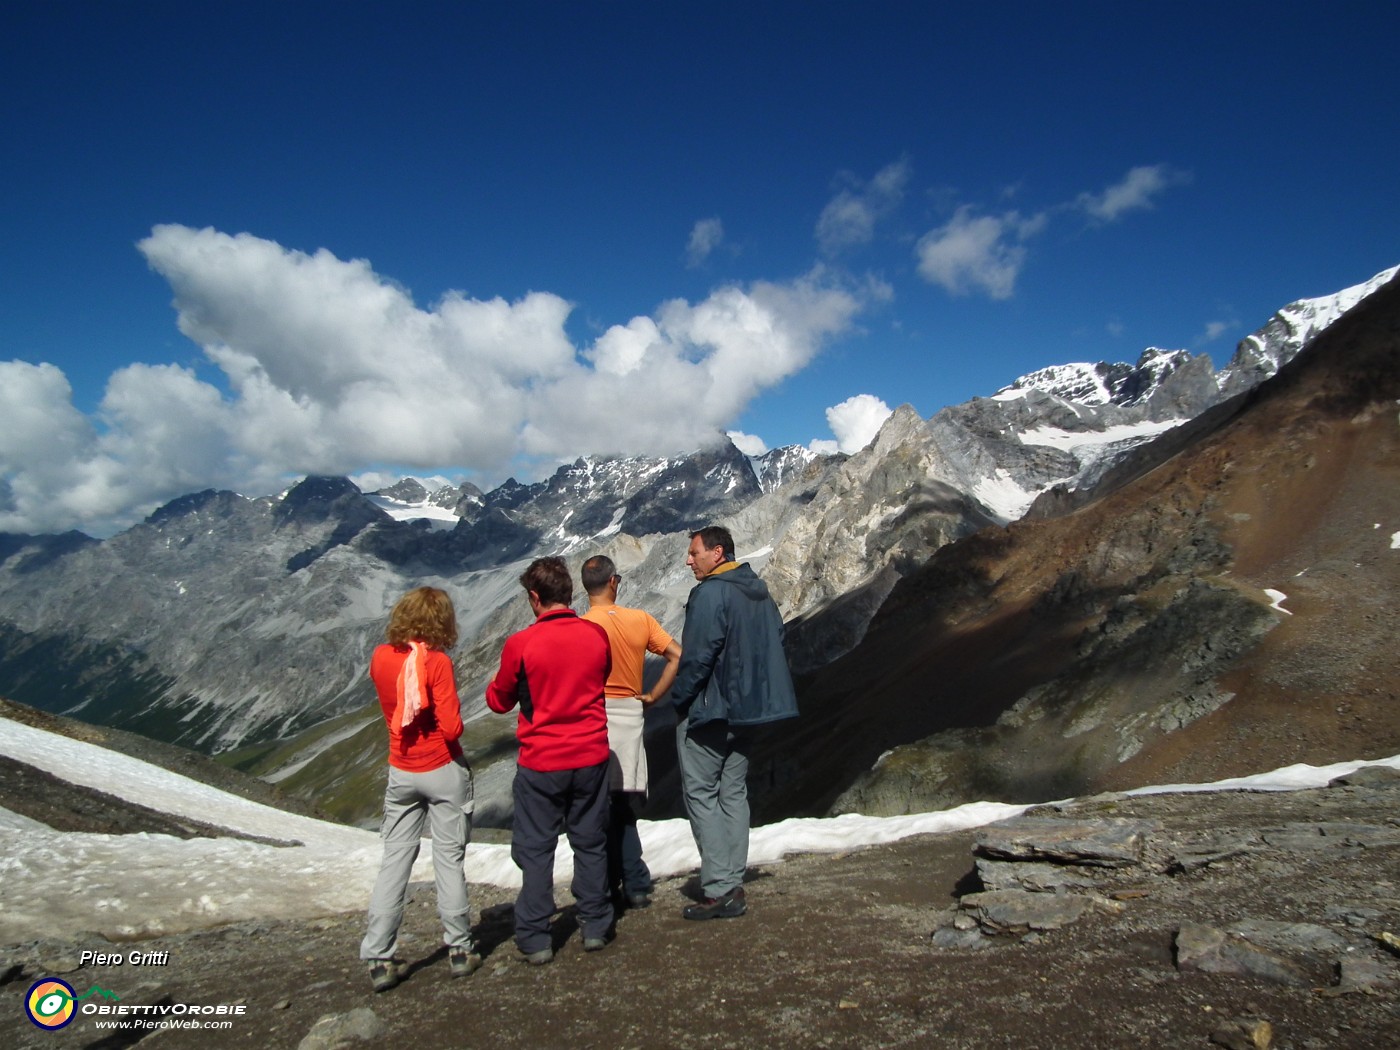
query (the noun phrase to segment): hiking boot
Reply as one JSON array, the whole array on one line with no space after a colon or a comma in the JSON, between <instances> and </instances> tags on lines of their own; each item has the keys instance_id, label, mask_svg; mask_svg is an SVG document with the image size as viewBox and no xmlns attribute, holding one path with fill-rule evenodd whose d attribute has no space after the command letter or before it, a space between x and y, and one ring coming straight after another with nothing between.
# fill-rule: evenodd
<instances>
[{"instance_id":1,"label":"hiking boot","mask_svg":"<svg viewBox=\"0 0 1400 1050\"><path fill-rule=\"evenodd\" d=\"M744 891L741 886L718 898L705 898L702 902L686 906L681 913L684 919L697 921L718 918L738 917L746 913L746 904Z\"/></svg>"},{"instance_id":2,"label":"hiking boot","mask_svg":"<svg viewBox=\"0 0 1400 1050\"><path fill-rule=\"evenodd\" d=\"M529 964L539 966L548 964L553 961L554 953L552 947L546 947L536 951L525 954L525 961Z\"/></svg>"},{"instance_id":3,"label":"hiking boot","mask_svg":"<svg viewBox=\"0 0 1400 1050\"><path fill-rule=\"evenodd\" d=\"M398 985L402 979L406 969L402 964L392 960L371 960L369 964L369 974L373 989L377 994L391 989Z\"/></svg>"},{"instance_id":4,"label":"hiking boot","mask_svg":"<svg viewBox=\"0 0 1400 1050\"><path fill-rule=\"evenodd\" d=\"M595 952L600 951L606 948L609 942L607 936L586 936L583 940L583 950L586 952Z\"/></svg>"},{"instance_id":5,"label":"hiking boot","mask_svg":"<svg viewBox=\"0 0 1400 1050\"><path fill-rule=\"evenodd\" d=\"M451 947L449 951L449 965L452 978L469 976L482 966L482 958L474 949L466 947Z\"/></svg>"},{"instance_id":6,"label":"hiking boot","mask_svg":"<svg viewBox=\"0 0 1400 1050\"><path fill-rule=\"evenodd\" d=\"M652 902L650 894L645 892L629 892L626 896L626 904L629 909L642 909L650 906Z\"/></svg>"}]
</instances>

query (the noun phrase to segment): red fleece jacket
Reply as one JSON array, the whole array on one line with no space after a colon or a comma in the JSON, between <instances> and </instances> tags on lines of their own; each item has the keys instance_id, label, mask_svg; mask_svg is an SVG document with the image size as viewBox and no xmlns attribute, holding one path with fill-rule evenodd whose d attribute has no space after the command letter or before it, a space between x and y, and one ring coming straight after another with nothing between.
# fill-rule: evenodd
<instances>
[{"instance_id":1,"label":"red fleece jacket","mask_svg":"<svg viewBox=\"0 0 1400 1050\"><path fill-rule=\"evenodd\" d=\"M604 688L612 665L607 632L565 608L547 610L530 626L506 639L499 670L486 692L486 702L493 711L505 713L520 705L517 727L520 766L541 772L583 768L607 761L609 754Z\"/></svg>"}]
</instances>

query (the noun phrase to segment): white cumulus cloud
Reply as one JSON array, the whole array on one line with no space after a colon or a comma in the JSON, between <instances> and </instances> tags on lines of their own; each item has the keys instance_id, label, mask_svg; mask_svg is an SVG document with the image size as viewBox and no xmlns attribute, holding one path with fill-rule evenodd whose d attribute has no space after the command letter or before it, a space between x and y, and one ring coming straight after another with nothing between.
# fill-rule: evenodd
<instances>
[{"instance_id":1,"label":"white cumulus cloud","mask_svg":"<svg viewBox=\"0 0 1400 1050\"><path fill-rule=\"evenodd\" d=\"M727 432L728 437L739 451L749 456L760 456L769 451L767 444L761 437L738 431L732 430Z\"/></svg>"},{"instance_id":2,"label":"white cumulus cloud","mask_svg":"<svg viewBox=\"0 0 1400 1050\"><path fill-rule=\"evenodd\" d=\"M837 452L852 454L861 450L872 441L893 411L882 399L870 394L859 394L826 409L826 419L836 440L819 439L809 443L810 450L828 455Z\"/></svg>"},{"instance_id":3,"label":"white cumulus cloud","mask_svg":"<svg viewBox=\"0 0 1400 1050\"><path fill-rule=\"evenodd\" d=\"M829 285L819 272L787 283L757 282L747 288L723 286L697 305L678 299L662 305L653 317L608 329L567 373L536 391L538 400L523 431L523 450L530 455L550 455L577 446L580 434L586 434L593 452L663 453L695 448L712 440L728 421L736 418L759 393L806 367L826 339L846 330L864 302L858 294Z\"/></svg>"},{"instance_id":4,"label":"white cumulus cloud","mask_svg":"<svg viewBox=\"0 0 1400 1050\"><path fill-rule=\"evenodd\" d=\"M363 260L342 260L326 250L303 254L255 236L170 225L157 227L138 247L173 289L178 326L224 374L220 387L179 366L132 364L111 375L98 413L91 419L74 409L69 381L57 367L16 361L0 366L0 532L125 525L171 497L211 485L256 494L277 490L289 476L311 473L350 474L391 464L409 469L478 471L485 478L522 463L568 459L583 453L661 454L692 449L716 440L757 394L805 367L826 341L848 328L871 292L842 288L820 270L791 281L722 286L698 303L677 300L609 329L589 347L575 347L564 329L572 304L552 293L532 292L515 301L471 299L453 292L426 308Z\"/></svg>"},{"instance_id":5,"label":"white cumulus cloud","mask_svg":"<svg viewBox=\"0 0 1400 1050\"><path fill-rule=\"evenodd\" d=\"M919 274L931 284L940 286L954 296L981 293L998 300L1010 298L1028 256L1028 242L1047 228L1052 217L1074 212L1085 214L1098 226L1119 220L1125 213L1154 207L1157 198L1170 187L1190 181L1190 174L1162 164L1131 168L1121 180L1097 193L1084 192L1067 202L1056 204L1027 216L1016 210L994 214L966 204L959 206L947 223L924 234L916 243Z\"/></svg>"},{"instance_id":6,"label":"white cumulus cloud","mask_svg":"<svg viewBox=\"0 0 1400 1050\"><path fill-rule=\"evenodd\" d=\"M97 454L97 432L92 423L72 406L72 389L63 371L48 363L34 364L17 360L0 363L0 414L5 422L0 428L0 532L43 532L63 530L82 517L83 502L96 497L95 510L107 509Z\"/></svg>"}]
</instances>

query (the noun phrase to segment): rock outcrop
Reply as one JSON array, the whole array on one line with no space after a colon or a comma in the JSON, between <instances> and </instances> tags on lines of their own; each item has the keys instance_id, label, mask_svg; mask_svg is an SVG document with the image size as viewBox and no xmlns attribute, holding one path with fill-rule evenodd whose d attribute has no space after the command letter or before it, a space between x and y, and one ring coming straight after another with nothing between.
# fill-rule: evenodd
<instances>
[{"instance_id":1,"label":"rock outcrop","mask_svg":"<svg viewBox=\"0 0 1400 1050\"><path fill-rule=\"evenodd\" d=\"M1334 780L1327 788L1304 793L1315 817L1272 821L1269 798L1223 800L1178 795L1170 805L1145 803L1146 796L1108 795L1033 810L978 831L973 848L979 889L967 892L938 919L931 941L940 950L980 950L1015 941L1036 940L1080 922L1131 925L1144 900L1155 903L1150 922L1171 929L1174 967L1181 973L1225 974L1256 982L1322 990L1331 995L1388 993L1400 985L1400 971L1392 946L1400 890L1392 879L1358 877L1357 861L1376 862L1384 872L1400 855L1400 769L1372 765ZM1224 882L1256 881L1249 911L1213 909L1208 905ZM1291 811L1310 808L1297 797L1289 799ZM1357 812L1375 814L1374 821L1356 821ZM1220 822L1209 818L1212 809L1227 815Z\"/></svg>"}]
</instances>

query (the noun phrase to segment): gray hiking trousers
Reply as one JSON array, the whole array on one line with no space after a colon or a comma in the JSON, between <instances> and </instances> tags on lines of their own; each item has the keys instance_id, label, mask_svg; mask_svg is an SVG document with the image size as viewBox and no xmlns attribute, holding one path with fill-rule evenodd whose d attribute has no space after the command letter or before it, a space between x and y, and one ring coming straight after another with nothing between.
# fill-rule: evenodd
<instances>
[{"instance_id":1,"label":"gray hiking trousers","mask_svg":"<svg viewBox=\"0 0 1400 1050\"><path fill-rule=\"evenodd\" d=\"M464 854L470 837L473 796L471 773L465 763L450 762L434 770L415 774L390 766L381 832L384 850L382 862L369 904L367 930L360 947L360 959L391 959L397 950L397 935L402 919L411 872L418 855L425 822L430 826L438 912L444 928L444 943L451 947L468 947L472 944L469 896L464 871Z\"/></svg>"},{"instance_id":2,"label":"gray hiking trousers","mask_svg":"<svg viewBox=\"0 0 1400 1050\"><path fill-rule=\"evenodd\" d=\"M742 885L748 857L750 814L747 787L750 739L747 730L730 726L726 721L709 721L691 730L683 717L677 726L677 748L685 807L701 859L700 876L703 893L708 898L719 898Z\"/></svg>"}]
</instances>

